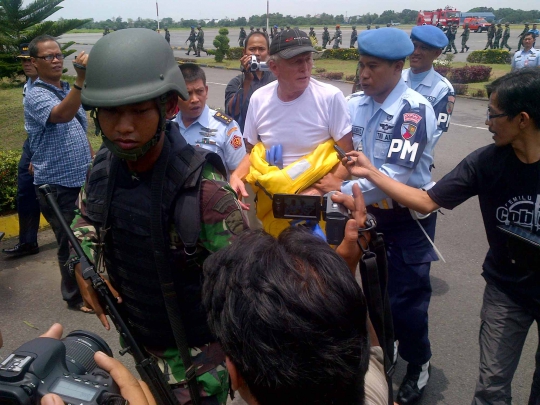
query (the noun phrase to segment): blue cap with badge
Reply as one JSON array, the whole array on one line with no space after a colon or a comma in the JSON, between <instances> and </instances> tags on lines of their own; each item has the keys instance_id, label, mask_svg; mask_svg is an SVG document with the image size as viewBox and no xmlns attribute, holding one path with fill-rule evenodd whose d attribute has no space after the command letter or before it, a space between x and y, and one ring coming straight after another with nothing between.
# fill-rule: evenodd
<instances>
[{"instance_id":1,"label":"blue cap with badge","mask_svg":"<svg viewBox=\"0 0 540 405\"><path fill-rule=\"evenodd\" d=\"M412 29L411 36L411 40L417 40L429 46L440 49L445 48L448 44L448 39L441 29L431 25L424 25L422 26L417 26Z\"/></svg>"},{"instance_id":2,"label":"blue cap with badge","mask_svg":"<svg viewBox=\"0 0 540 405\"><path fill-rule=\"evenodd\" d=\"M403 59L413 53L414 47L408 35L403 30L388 27L375 30L368 30L364 31L359 35L357 40L358 44L358 50L361 55L368 55L388 60L398 60Z\"/></svg>"}]
</instances>

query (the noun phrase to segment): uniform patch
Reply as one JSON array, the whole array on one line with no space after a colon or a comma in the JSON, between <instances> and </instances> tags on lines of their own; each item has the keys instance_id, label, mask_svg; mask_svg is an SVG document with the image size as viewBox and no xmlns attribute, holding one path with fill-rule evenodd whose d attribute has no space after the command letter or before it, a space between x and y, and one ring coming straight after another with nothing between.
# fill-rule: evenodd
<instances>
[{"instance_id":1,"label":"uniform patch","mask_svg":"<svg viewBox=\"0 0 540 405\"><path fill-rule=\"evenodd\" d=\"M403 123L401 127L401 135L404 139L408 140L414 136L417 130L417 126L411 123Z\"/></svg>"},{"instance_id":2,"label":"uniform patch","mask_svg":"<svg viewBox=\"0 0 540 405\"><path fill-rule=\"evenodd\" d=\"M364 131L364 127L356 126L353 125L352 128L352 134L358 136L362 136Z\"/></svg>"},{"instance_id":3,"label":"uniform patch","mask_svg":"<svg viewBox=\"0 0 540 405\"><path fill-rule=\"evenodd\" d=\"M230 143L233 147L236 150L242 147L242 140L238 135L234 135L231 139Z\"/></svg>"},{"instance_id":4,"label":"uniform patch","mask_svg":"<svg viewBox=\"0 0 540 405\"><path fill-rule=\"evenodd\" d=\"M394 128L394 125L386 122L384 122L379 124L382 130L386 131L390 130Z\"/></svg>"},{"instance_id":5,"label":"uniform patch","mask_svg":"<svg viewBox=\"0 0 540 405\"><path fill-rule=\"evenodd\" d=\"M387 121L391 121L393 119L393 115L387 115Z\"/></svg>"},{"instance_id":6,"label":"uniform patch","mask_svg":"<svg viewBox=\"0 0 540 405\"><path fill-rule=\"evenodd\" d=\"M448 100L446 107L447 114L450 115L453 113L454 105L455 101L455 97L454 96L450 96L449 95Z\"/></svg>"},{"instance_id":7,"label":"uniform patch","mask_svg":"<svg viewBox=\"0 0 540 405\"><path fill-rule=\"evenodd\" d=\"M406 113L403 115L403 119L405 123L409 122L414 124L418 124L422 119L423 118L419 115L415 113Z\"/></svg>"},{"instance_id":8,"label":"uniform patch","mask_svg":"<svg viewBox=\"0 0 540 405\"><path fill-rule=\"evenodd\" d=\"M236 126L232 128L227 131L227 136L229 136L234 132L238 130L238 126L237 128Z\"/></svg>"},{"instance_id":9,"label":"uniform patch","mask_svg":"<svg viewBox=\"0 0 540 405\"><path fill-rule=\"evenodd\" d=\"M220 112L216 112L216 113L213 117L217 120L228 125L229 124L233 121L233 118Z\"/></svg>"},{"instance_id":10,"label":"uniform patch","mask_svg":"<svg viewBox=\"0 0 540 405\"><path fill-rule=\"evenodd\" d=\"M426 99L433 105L436 100L436 97L430 96L426 96Z\"/></svg>"},{"instance_id":11,"label":"uniform patch","mask_svg":"<svg viewBox=\"0 0 540 405\"><path fill-rule=\"evenodd\" d=\"M244 220L240 208L233 211L226 217L225 222L226 228L234 235L238 235L243 232L245 228L244 225Z\"/></svg>"}]
</instances>

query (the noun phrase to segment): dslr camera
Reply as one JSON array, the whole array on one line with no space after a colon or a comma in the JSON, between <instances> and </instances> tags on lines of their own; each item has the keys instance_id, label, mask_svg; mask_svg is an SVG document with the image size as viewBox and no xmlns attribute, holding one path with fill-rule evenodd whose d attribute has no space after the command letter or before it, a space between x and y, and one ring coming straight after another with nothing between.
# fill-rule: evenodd
<instances>
[{"instance_id":1,"label":"dslr camera","mask_svg":"<svg viewBox=\"0 0 540 405\"><path fill-rule=\"evenodd\" d=\"M118 386L107 372L97 367L93 358L94 352L101 351L112 357L111 349L103 339L88 331L77 330L70 333L62 340L58 340L50 338L37 338L24 344L6 358L0 365L0 405L32 405L38 403L45 394L52 393L59 395L66 404L88 405L95 404L118 405L128 403L121 396Z\"/></svg>"},{"instance_id":2,"label":"dslr camera","mask_svg":"<svg viewBox=\"0 0 540 405\"><path fill-rule=\"evenodd\" d=\"M344 237L345 227L349 217L348 211L343 205L333 202L331 197L336 191L332 191L322 196L301 195L293 194L274 194L272 203L273 213L275 218L299 220L311 220L320 221L321 219L326 221L326 234L327 242L332 245L339 245L342 241Z\"/></svg>"},{"instance_id":3,"label":"dslr camera","mask_svg":"<svg viewBox=\"0 0 540 405\"><path fill-rule=\"evenodd\" d=\"M250 69L248 69L252 72L259 71L269 71L268 63L264 62L259 62L258 63L257 58L255 55L251 55Z\"/></svg>"}]
</instances>

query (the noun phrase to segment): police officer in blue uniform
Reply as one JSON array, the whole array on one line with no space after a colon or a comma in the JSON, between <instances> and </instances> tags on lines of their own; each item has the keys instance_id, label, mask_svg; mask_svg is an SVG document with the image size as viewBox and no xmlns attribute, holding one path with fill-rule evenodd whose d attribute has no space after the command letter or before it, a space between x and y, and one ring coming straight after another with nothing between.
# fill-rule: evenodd
<instances>
[{"instance_id":1,"label":"police officer in blue uniform","mask_svg":"<svg viewBox=\"0 0 540 405\"><path fill-rule=\"evenodd\" d=\"M417 26L413 28L410 37L414 46L414 52L409 56L410 68L403 70L402 77L407 86L426 97L433 107L437 118L437 125L436 140L449 129L451 115L453 111L455 100L455 95L453 87L447 79L435 71L433 67L433 61L438 58L442 51L448 44L448 39L440 29L434 26L428 25L423 26Z\"/></svg>"},{"instance_id":2,"label":"police officer in blue uniform","mask_svg":"<svg viewBox=\"0 0 540 405\"><path fill-rule=\"evenodd\" d=\"M429 187L431 180L432 153L437 139L437 121L433 107L423 96L408 87L402 78L402 70L406 57L414 53L414 45L404 31L394 28L382 28L378 30L364 31L358 36L359 64L359 79L364 92L354 93L348 103L353 127L353 142L356 149L362 150L374 165L391 178L417 188ZM384 235L388 254L389 276L388 288L394 322L394 331L400 356L408 363L407 372L400 386L396 401L402 405L416 404L420 399L429 378L431 351L428 336L428 309L431 293L429 274L431 261L438 260L435 252L419 225L424 229L433 241L435 231L436 213L417 221L410 211L389 198L372 183L365 179L343 182L341 190L345 193L352 194L352 186L356 181L362 189L368 210L377 218L378 228Z\"/></svg>"},{"instance_id":3,"label":"police officer in blue uniform","mask_svg":"<svg viewBox=\"0 0 540 405\"><path fill-rule=\"evenodd\" d=\"M222 113L209 108L206 104L208 93L208 88L204 71L197 64L187 63L180 66L190 98L185 101L179 99L179 111L174 120L179 126L180 132L189 144L207 149L218 154L221 158L229 174L236 168L246 153L245 147L239 125L230 117Z\"/></svg>"},{"instance_id":4,"label":"police officer in blue uniform","mask_svg":"<svg viewBox=\"0 0 540 405\"><path fill-rule=\"evenodd\" d=\"M516 51L512 59L511 66L512 71L519 69L531 67L540 67L540 51L533 47L534 41L534 33L529 32L524 34L522 39L523 51Z\"/></svg>"}]
</instances>

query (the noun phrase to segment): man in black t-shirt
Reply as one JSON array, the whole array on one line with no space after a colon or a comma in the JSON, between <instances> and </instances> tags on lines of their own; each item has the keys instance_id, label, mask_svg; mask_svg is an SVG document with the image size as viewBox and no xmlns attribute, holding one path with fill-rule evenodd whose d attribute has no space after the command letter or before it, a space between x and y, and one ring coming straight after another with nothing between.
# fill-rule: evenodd
<instances>
[{"instance_id":1,"label":"man in black t-shirt","mask_svg":"<svg viewBox=\"0 0 540 405\"><path fill-rule=\"evenodd\" d=\"M537 100L540 89L540 69L523 69L511 73L496 80L487 87L490 98L486 121L495 143L474 151L429 191L414 189L393 180L372 166L367 158L360 152L348 152L353 159L348 165L351 175L367 178L399 203L423 213L429 213L441 207L452 209L474 195L478 197L490 248L484 261L482 274L486 281L481 317L482 325L480 332L480 371L472 404L501 405L511 403L511 384L527 334L533 322L540 320L540 248L534 246L534 239L538 240L540 224L540 105ZM536 366L528 405L537 405L540 400L540 345L536 353ZM507 233L503 230L513 229L525 235L526 242Z\"/></svg>"}]
</instances>

